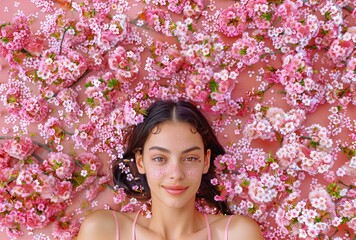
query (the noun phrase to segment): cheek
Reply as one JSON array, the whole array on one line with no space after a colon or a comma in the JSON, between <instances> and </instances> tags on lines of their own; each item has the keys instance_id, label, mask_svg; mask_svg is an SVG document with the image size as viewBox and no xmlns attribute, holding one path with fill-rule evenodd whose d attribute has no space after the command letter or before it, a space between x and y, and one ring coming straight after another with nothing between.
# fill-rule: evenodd
<instances>
[{"instance_id":1,"label":"cheek","mask_svg":"<svg viewBox=\"0 0 356 240\"><path fill-rule=\"evenodd\" d=\"M200 180L202 176L203 173L201 168L199 167L187 167L185 170L185 175L187 178L194 179L198 179Z\"/></svg>"},{"instance_id":2,"label":"cheek","mask_svg":"<svg viewBox=\"0 0 356 240\"><path fill-rule=\"evenodd\" d=\"M197 169L189 168L190 169L186 169L185 173L186 171L186 176L189 177L194 177L200 175L198 170Z\"/></svg>"},{"instance_id":3,"label":"cheek","mask_svg":"<svg viewBox=\"0 0 356 240\"><path fill-rule=\"evenodd\" d=\"M166 170L163 168L151 168L150 171L146 171L146 175L148 179L158 179L162 178L165 174Z\"/></svg>"}]
</instances>

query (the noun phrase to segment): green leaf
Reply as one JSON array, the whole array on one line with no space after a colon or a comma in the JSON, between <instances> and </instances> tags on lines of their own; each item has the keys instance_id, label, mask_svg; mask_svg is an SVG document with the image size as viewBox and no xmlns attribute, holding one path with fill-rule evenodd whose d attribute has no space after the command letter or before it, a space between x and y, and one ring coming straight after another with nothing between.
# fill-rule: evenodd
<instances>
[{"instance_id":1,"label":"green leaf","mask_svg":"<svg viewBox=\"0 0 356 240\"><path fill-rule=\"evenodd\" d=\"M269 65L266 67L268 71L272 72L276 72L278 70L273 67L274 66Z\"/></svg>"},{"instance_id":2,"label":"green leaf","mask_svg":"<svg viewBox=\"0 0 356 240\"><path fill-rule=\"evenodd\" d=\"M321 29L321 34L323 35L327 35L329 32L329 30Z\"/></svg>"},{"instance_id":3,"label":"green leaf","mask_svg":"<svg viewBox=\"0 0 356 240\"><path fill-rule=\"evenodd\" d=\"M268 13L261 14L263 15L261 17L268 21L271 21L272 18L272 14L268 12Z\"/></svg>"},{"instance_id":4,"label":"green leaf","mask_svg":"<svg viewBox=\"0 0 356 240\"><path fill-rule=\"evenodd\" d=\"M53 60L55 57L56 55L57 54L53 53L48 57L51 58Z\"/></svg>"},{"instance_id":5,"label":"green leaf","mask_svg":"<svg viewBox=\"0 0 356 240\"><path fill-rule=\"evenodd\" d=\"M275 159L274 159L272 154L270 153L269 153L267 161L268 163L272 163L275 162Z\"/></svg>"},{"instance_id":6,"label":"green leaf","mask_svg":"<svg viewBox=\"0 0 356 240\"><path fill-rule=\"evenodd\" d=\"M72 178L71 181L73 185L75 188L78 187L83 184L86 179L86 178L81 175L79 174L81 173L74 173Z\"/></svg>"},{"instance_id":7,"label":"green leaf","mask_svg":"<svg viewBox=\"0 0 356 240\"><path fill-rule=\"evenodd\" d=\"M13 103L17 102L17 100L15 96L11 96L7 99L7 103Z\"/></svg>"},{"instance_id":8,"label":"green leaf","mask_svg":"<svg viewBox=\"0 0 356 240\"><path fill-rule=\"evenodd\" d=\"M321 222L322 220L322 218L317 216L317 217L314 218L315 222Z\"/></svg>"},{"instance_id":9,"label":"green leaf","mask_svg":"<svg viewBox=\"0 0 356 240\"><path fill-rule=\"evenodd\" d=\"M243 56L247 54L247 47L242 48L244 49L240 49L239 53L241 53L239 54Z\"/></svg>"},{"instance_id":10,"label":"green leaf","mask_svg":"<svg viewBox=\"0 0 356 240\"><path fill-rule=\"evenodd\" d=\"M9 42L9 39L5 37L3 37L2 39L1 37L2 42L7 43Z\"/></svg>"},{"instance_id":11,"label":"green leaf","mask_svg":"<svg viewBox=\"0 0 356 240\"><path fill-rule=\"evenodd\" d=\"M111 89L119 85L119 81L115 79L110 79L108 82L108 87Z\"/></svg>"},{"instance_id":12,"label":"green leaf","mask_svg":"<svg viewBox=\"0 0 356 240\"><path fill-rule=\"evenodd\" d=\"M312 141L311 140L309 145L313 147L314 149L318 148L316 147L320 145L319 142Z\"/></svg>"},{"instance_id":13,"label":"green leaf","mask_svg":"<svg viewBox=\"0 0 356 240\"><path fill-rule=\"evenodd\" d=\"M261 42L265 40L265 39L264 35L260 34L256 36L255 39L259 42Z\"/></svg>"},{"instance_id":14,"label":"green leaf","mask_svg":"<svg viewBox=\"0 0 356 240\"><path fill-rule=\"evenodd\" d=\"M94 85L90 82L88 82L85 84L85 88L88 88L93 86Z\"/></svg>"},{"instance_id":15,"label":"green leaf","mask_svg":"<svg viewBox=\"0 0 356 240\"><path fill-rule=\"evenodd\" d=\"M9 23L4 23L0 25L0 28L2 28L8 25L12 25Z\"/></svg>"},{"instance_id":16,"label":"green leaf","mask_svg":"<svg viewBox=\"0 0 356 240\"><path fill-rule=\"evenodd\" d=\"M94 98L87 98L86 102L92 107L96 106L95 105L95 103Z\"/></svg>"},{"instance_id":17,"label":"green leaf","mask_svg":"<svg viewBox=\"0 0 356 240\"><path fill-rule=\"evenodd\" d=\"M343 189L335 183L330 183L327 187L326 189L328 193L332 196L336 197L337 198L341 198L340 193L340 191Z\"/></svg>"},{"instance_id":18,"label":"green leaf","mask_svg":"<svg viewBox=\"0 0 356 240\"><path fill-rule=\"evenodd\" d=\"M331 14L328 10L324 15L324 16L327 20L331 20Z\"/></svg>"},{"instance_id":19,"label":"green leaf","mask_svg":"<svg viewBox=\"0 0 356 240\"><path fill-rule=\"evenodd\" d=\"M91 17L93 17L97 14L96 13L95 9L92 9L91 13Z\"/></svg>"},{"instance_id":20,"label":"green leaf","mask_svg":"<svg viewBox=\"0 0 356 240\"><path fill-rule=\"evenodd\" d=\"M287 188L284 190L288 192L288 193L292 193L294 191L291 189Z\"/></svg>"},{"instance_id":21,"label":"green leaf","mask_svg":"<svg viewBox=\"0 0 356 240\"><path fill-rule=\"evenodd\" d=\"M242 187L246 187L250 185L250 181L246 180L243 180L240 185Z\"/></svg>"},{"instance_id":22,"label":"green leaf","mask_svg":"<svg viewBox=\"0 0 356 240\"><path fill-rule=\"evenodd\" d=\"M219 85L214 79L209 82L209 87L212 92L218 92L219 86Z\"/></svg>"}]
</instances>

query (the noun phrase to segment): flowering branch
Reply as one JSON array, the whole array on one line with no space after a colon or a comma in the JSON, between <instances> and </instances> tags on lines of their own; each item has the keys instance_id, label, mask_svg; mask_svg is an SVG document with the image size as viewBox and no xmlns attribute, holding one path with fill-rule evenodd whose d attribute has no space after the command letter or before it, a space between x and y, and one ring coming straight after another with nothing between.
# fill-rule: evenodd
<instances>
[{"instance_id":1,"label":"flowering branch","mask_svg":"<svg viewBox=\"0 0 356 240\"><path fill-rule=\"evenodd\" d=\"M74 82L67 88L70 88L74 86L82 80L85 76L91 72L91 71L92 70L88 69L77 79L78 80Z\"/></svg>"},{"instance_id":2,"label":"flowering branch","mask_svg":"<svg viewBox=\"0 0 356 240\"><path fill-rule=\"evenodd\" d=\"M274 84L272 84L274 83L270 84L266 87L267 88L263 90L259 90L255 92L250 94L250 96L257 96L261 99L258 100L262 102L264 97L265 92L269 90Z\"/></svg>"},{"instance_id":3,"label":"flowering branch","mask_svg":"<svg viewBox=\"0 0 356 240\"><path fill-rule=\"evenodd\" d=\"M348 185L344 183L340 180L338 180L338 184L339 183L346 187L350 189L353 189L355 187L351 184L352 185Z\"/></svg>"},{"instance_id":4,"label":"flowering branch","mask_svg":"<svg viewBox=\"0 0 356 240\"><path fill-rule=\"evenodd\" d=\"M36 145L45 149L50 152L53 152L53 150L47 145L34 140L31 141ZM1 136L0 135L0 140L8 139L12 139L15 137Z\"/></svg>"},{"instance_id":5,"label":"flowering branch","mask_svg":"<svg viewBox=\"0 0 356 240\"><path fill-rule=\"evenodd\" d=\"M32 153L31 155L41 162L42 163L43 163L43 159L35 153Z\"/></svg>"},{"instance_id":6,"label":"flowering branch","mask_svg":"<svg viewBox=\"0 0 356 240\"><path fill-rule=\"evenodd\" d=\"M62 47L66 32L72 27L70 26L68 27L66 27L63 33L60 44L59 55L61 55L62 51Z\"/></svg>"},{"instance_id":7,"label":"flowering branch","mask_svg":"<svg viewBox=\"0 0 356 240\"><path fill-rule=\"evenodd\" d=\"M351 6L347 5L343 8L346 10L350 13L353 13L354 10Z\"/></svg>"}]
</instances>

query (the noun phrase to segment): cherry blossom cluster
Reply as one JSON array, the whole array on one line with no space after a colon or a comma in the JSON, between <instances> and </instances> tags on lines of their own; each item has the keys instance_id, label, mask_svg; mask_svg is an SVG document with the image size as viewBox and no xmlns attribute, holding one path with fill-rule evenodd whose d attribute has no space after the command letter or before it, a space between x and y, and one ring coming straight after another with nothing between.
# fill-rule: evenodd
<instances>
[{"instance_id":1,"label":"cherry blossom cluster","mask_svg":"<svg viewBox=\"0 0 356 240\"><path fill-rule=\"evenodd\" d=\"M356 232L355 182L356 170L356 121L353 116L356 103L356 47L355 1L327 0L323 1L277 0L208 1L196 0L148 0L142 1L110 0L106 1L30 0L31 4L35 4L43 17L37 30L32 23L37 17L18 12L10 22L0 22L0 55L9 67L8 80L0 85L1 104L6 112L0 136L0 228L4 228L10 237L16 238L26 231L32 233L54 222L52 236L58 239L74 239L82 220L69 211L72 202L84 196L83 208L75 212L90 211L88 205L96 206L96 197L104 185L113 190L113 209L129 212L141 209L150 217L150 204L128 196L122 188L111 186L111 169L103 170L103 166L110 165L125 152L127 135L132 127L143 121L148 106L156 99L184 99L192 101L212 120L214 130L225 145L227 153L214 159L216 177L210 182L222 192L214 198L217 202L227 200L232 213L252 216L261 226L266 239L350 239ZM204 199L198 199L196 206L199 211L216 214L217 210L209 206ZM327 120L325 125L310 121L314 113ZM130 170L123 166L129 180L135 180ZM327 116L317 112L326 105ZM143 186L135 185L134 190L141 191Z\"/></svg>"},{"instance_id":2,"label":"cherry blossom cluster","mask_svg":"<svg viewBox=\"0 0 356 240\"><path fill-rule=\"evenodd\" d=\"M102 184L107 183L110 179L109 175L99 174L102 164L97 156L91 153L84 153L74 158L63 152L50 152L44 160L35 155L37 145L43 147L40 143L34 142L29 137L17 137L19 138L8 139L3 142L0 154L1 157L0 166L2 170L0 176L2 184L0 195L0 213L2 226L6 227L7 232L10 237L20 237L23 233L20 226L26 226L27 231L32 231L38 228L42 228L53 222L55 217L62 215L65 210L71 203L76 193L78 193L84 190L86 199L90 201L96 197ZM55 237L60 232L66 232L67 237L60 236L64 239L70 239L77 234L79 227L79 222L69 216L57 218L55 225L57 229L54 232ZM69 226L63 226L64 223Z\"/></svg>"}]
</instances>

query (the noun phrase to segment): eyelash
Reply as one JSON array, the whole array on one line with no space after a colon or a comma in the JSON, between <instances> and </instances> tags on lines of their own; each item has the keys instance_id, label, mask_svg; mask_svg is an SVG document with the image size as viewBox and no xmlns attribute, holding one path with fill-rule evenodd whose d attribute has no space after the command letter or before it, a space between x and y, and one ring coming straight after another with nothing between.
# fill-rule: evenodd
<instances>
[{"instance_id":1,"label":"eyelash","mask_svg":"<svg viewBox=\"0 0 356 240\"><path fill-rule=\"evenodd\" d=\"M199 158L197 157L188 157L184 159L187 160L185 161L191 162L199 160Z\"/></svg>"},{"instance_id":2,"label":"eyelash","mask_svg":"<svg viewBox=\"0 0 356 240\"><path fill-rule=\"evenodd\" d=\"M160 163L164 161L165 160L164 157L154 157L152 160L158 163ZM159 159L159 160L158 161L158 159Z\"/></svg>"},{"instance_id":3,"label":"eyelash","mask_svg":"<svg viewBox=\"0 0 356 240\"><path fill-rule=\"evenodd\" d=\"M200 160L198 159L200 158L196 157L190 156L192 157L188 157L184 158L184 161L192 162ZM166 160L165 159L164 157L154 157L152 160L158 163L160 163Z\"/></svg>"}]
</instances>

